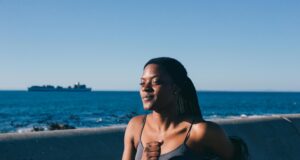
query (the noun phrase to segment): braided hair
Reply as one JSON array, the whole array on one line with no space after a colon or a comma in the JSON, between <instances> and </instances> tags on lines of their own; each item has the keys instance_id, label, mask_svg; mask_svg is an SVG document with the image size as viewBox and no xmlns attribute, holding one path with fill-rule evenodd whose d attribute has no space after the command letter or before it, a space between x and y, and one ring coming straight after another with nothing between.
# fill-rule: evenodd
<instances>
[{"instance_id":1,"label":"braided hair","mask_svg":"<svg viewBox=\"0 0 300 160\"><path fill-rule=\"evenodd\" d=\"M144 68L144 70L147 65L151 64L155 64L160 66L163 67L170 76L174 82L180 89L179 94L178 92L177 107L177 112L181 115L195 116L199 118L203 119L199 104L196 90L193 83L189 77L188 78L187 72L184 66L177 60L173 58L167 57L160 57L158 58L154 58L150 60L145 64Z\"/></svg>"}]
</instances>

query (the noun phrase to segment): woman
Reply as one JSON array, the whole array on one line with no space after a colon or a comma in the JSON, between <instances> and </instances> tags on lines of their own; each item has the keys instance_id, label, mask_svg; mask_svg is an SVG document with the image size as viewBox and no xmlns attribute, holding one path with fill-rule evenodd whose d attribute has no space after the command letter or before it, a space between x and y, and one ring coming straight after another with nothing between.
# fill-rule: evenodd
<instances>
[{"instance_id":1,"label":"woman","mask_svg":"<svg viewBox=\"0 0 300 160\"><path fill-rule=\"evenodd\" d=\"M234 155L234 147L220 126L212 122L204 121L199 106L195 88L184 67L180 62L172 58L163 57L152 59L145 64L143 73L141 80L140 94L143 102L144 109L152 111L150 114L133 117L128 124L125 134L124 141L124 145L123 160L147 160L149 159L154 160L158 159L163 160L175 159L190 160L212 159L214 157L218 157L225 160L233 159Z\"/></svg>"}]
</instances>

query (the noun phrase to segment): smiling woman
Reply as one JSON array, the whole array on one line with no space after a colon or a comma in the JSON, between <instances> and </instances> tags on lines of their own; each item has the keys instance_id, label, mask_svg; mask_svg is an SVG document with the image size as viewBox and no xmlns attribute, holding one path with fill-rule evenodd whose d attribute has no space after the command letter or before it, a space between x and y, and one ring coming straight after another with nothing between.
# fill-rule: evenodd
<instances>
[{"instance_id":1,"label":"smiling woman","mask_svg":"<svg viewBox=\"0 0 300 160\"><path fill-rule=\"evenodd\" d=\"M140 94L143 102L144 109L152 111L150 114L133 117L130 121L125 132L124 145L123 160L137 160L158 159L162 160L177 159L183 159L187 160L198 159L209 159L213 158L230 159L234 159L234 146L231 142L222 128L213 122L205 121L202 117L195 88L184 67L180 62L172 58L163 57L152 59L145 64L141 80Z\"/></svg>"}]
</instances>

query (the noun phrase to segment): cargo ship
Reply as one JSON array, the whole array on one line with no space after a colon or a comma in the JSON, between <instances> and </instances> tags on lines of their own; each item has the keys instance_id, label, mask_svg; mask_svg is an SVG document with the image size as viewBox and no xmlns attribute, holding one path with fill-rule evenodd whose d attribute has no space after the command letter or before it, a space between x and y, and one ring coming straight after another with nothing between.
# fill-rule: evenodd
<instances>
[{"instance_id":1,"label":"cargo ship","mask_svg":"<svg viewBox=\"0 0 300 160\"><path fill-rule=\"evenodd\" d=\"M68 86L70 87L65 88L61 86L56 86L56 87L52 85L35 86L32 86L28 88L28 91L31 92L53 92L51 91L58 92L91 92L92 90L91 88L87 88L86 85L82 84L81 85L78 81L78 83L73 86L74 87Z\"/></svg>"}]
</instances>

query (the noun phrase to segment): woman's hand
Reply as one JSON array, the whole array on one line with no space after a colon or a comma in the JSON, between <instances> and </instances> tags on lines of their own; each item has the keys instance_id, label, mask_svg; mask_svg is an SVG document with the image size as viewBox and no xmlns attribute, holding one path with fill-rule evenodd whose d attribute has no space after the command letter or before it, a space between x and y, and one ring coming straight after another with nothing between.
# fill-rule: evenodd
<instances>
[{"instance_id":1,"label":"woman's hand","mask_svg":"<svg viewBox=\"0 0 300 160\"><path fill-rule=\"evenodd\" d=\"M161 147L161 146L163 142L161 141L152 141L147 143L145 148L144 149L142 157L142 160L157 160L160 155Z\"/></svg>"}]
</instances>

